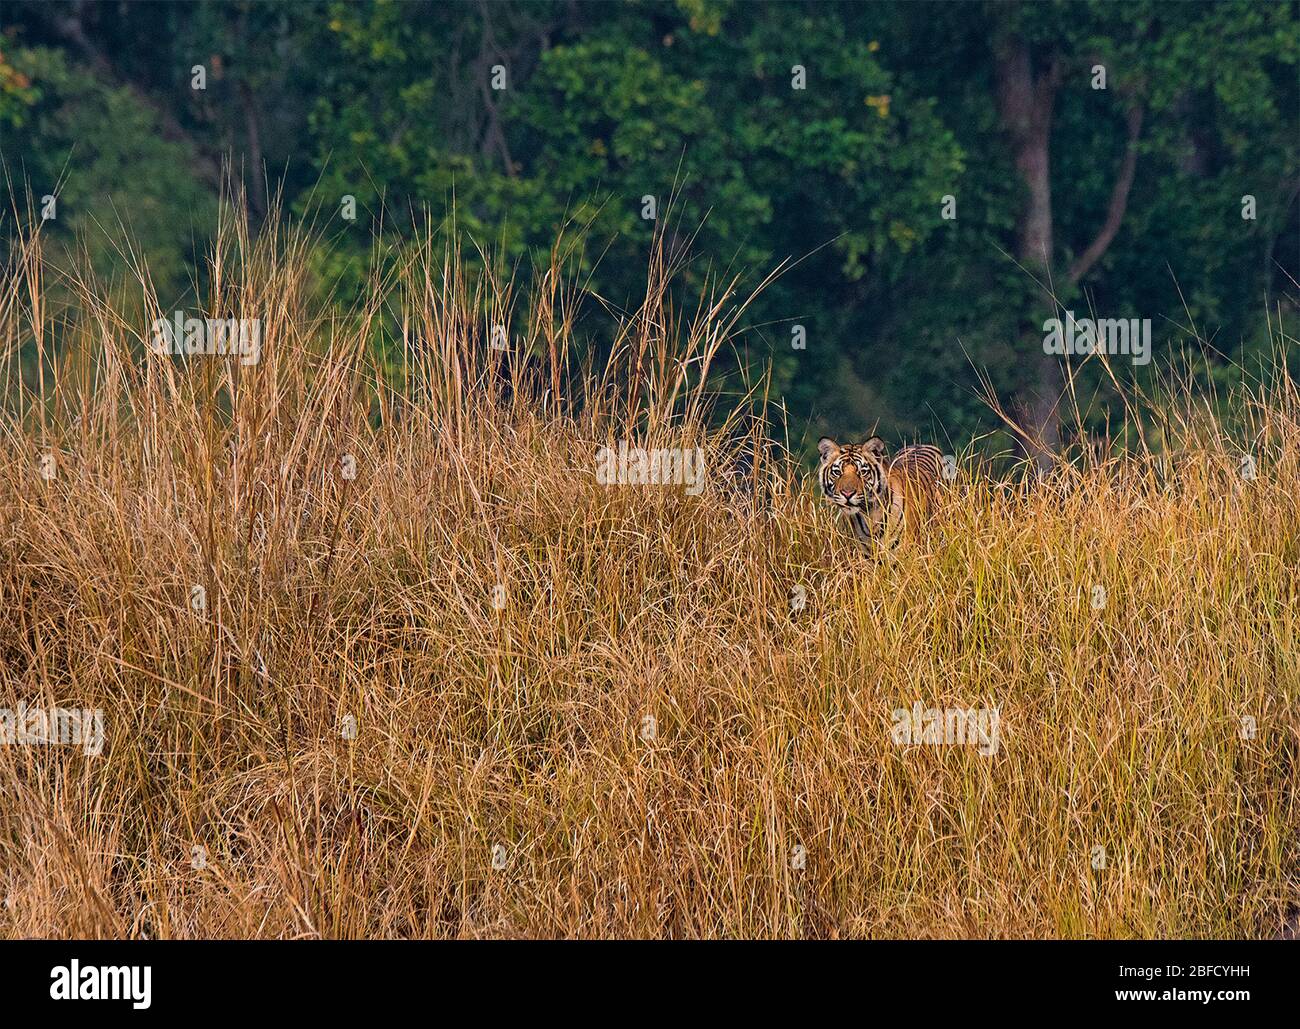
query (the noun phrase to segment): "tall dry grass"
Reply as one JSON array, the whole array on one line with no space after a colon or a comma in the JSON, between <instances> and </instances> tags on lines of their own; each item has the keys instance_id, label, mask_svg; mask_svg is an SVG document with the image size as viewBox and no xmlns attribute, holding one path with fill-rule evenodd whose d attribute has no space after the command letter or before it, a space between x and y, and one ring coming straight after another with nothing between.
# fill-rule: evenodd
<instances>
[{"instance_id":1,"label":"tall dry grass","mask_svg":"<svg viewBox=\"0 0 1300 1029\"><path fill-rule=\"evenodd\" d=\"M562 280L563 250L527 284L470 274L457 251L428 236L346 316L315 303L304 237L276 228L253 240L233 217L213 254L207 312L263 319L261 363L147 353L147 322L166 314L134 259L135 294L76 273L62 281L77 304L54 311L38 233L23 237L0 291L5 410L0 471L0 706L103 708L108 741L97 758L71 746L0 746L0 933L6 936L291 937L851 937L1253 936L1277 933L1297 895L1300 403L1285 376L1237 399L1235 437L1189 394L1164 411L1167 447L1159 455L1079 459L1044 483L1001 483L967 464L928 531L890 551L864 554L804 487L802 472L752 424L718 410L704 375L743 323L745 297L723 282L685 312L668 299L678 257L658 252L642 307L626 315L608 363L573 359L575 290ZM596 484L595 448L623 439L707 448L713 473L708 491ZM923 706L1000 709L999 751L893 744L891 711ZM396 370L377 364L370 341L381 328L401 341ZM490 348L491 324L510 323L510 351ZM1239 474L1243 444L1259 464L1255 480Z\"/></svg>"}]
</instances>

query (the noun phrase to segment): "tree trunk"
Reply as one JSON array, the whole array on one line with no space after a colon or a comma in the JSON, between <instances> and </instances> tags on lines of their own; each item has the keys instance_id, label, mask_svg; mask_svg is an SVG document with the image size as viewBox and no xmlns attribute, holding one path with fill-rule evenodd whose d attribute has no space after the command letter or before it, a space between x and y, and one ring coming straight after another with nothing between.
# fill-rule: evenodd
<instances>
[{"instance_id":1,"label":"tree trunk","mask_svg":"<svg viewBox=\"0 0 1300 1029\"><path fill-rule=\"evenodd\" d=\"M1027 198L1017 223L1017 258L1025 272L1034 277L1047 310L1055 309L1053 293L1053 229L1050 175L1050 141L1055 98L1061 82L1062 64L1058 54L1049 54L1037 70L1028 42L1010 33L997 42L994 51L999 113L1002 125L1012 145L1016 168L1027 188ZM1042 352L1037 328L1031 327L1020 342L1033 357L1034 378L1018 405L1027 438L1022 440L1026 453L1034 459L1041 472L1051 469L1060 443L1060 405L1065 391L1061 359ZM1091 243L1072 263L1061 278L1072 287L1080 281L1106 251L1119 231L1135 176L1138 144L1145 111L1140 101L1133 99L1126 113L1127 146L1114 183L1104 219Z\"/></svg>"},{"instance_id":2,"label":"tree trunk","mask_svg":"<svg viewBox=\"0 0 1300 1029\"><path fill-rule=\"evenodd\" d=\"M1051 56L1043 69L1036 73L1028 44L1018 36L1002 39L995 48L998 103L1002 125L1012 143L1015 165L1027 188L1027 198L1017 222L1017 257L1023 269L1037 280L1047 307L1051 307L1053 232L1050 175L1050 140L1053 106L1060 79L1060 65L1056 56ZM1060 439L1059 406L1064 387L1059 358L1042 352L1039 335L1031 330L1020 341L1033 355L1034 377L1019 405L1029 439L1022 440L1028 454L1033 457L1040 470L1050 470Z\"/></svg>"},{"instance_id":3,"label":"tree trunk","mask_svg":"<svg viewBox=\"0 0 1300 1029\"><path fill-rule=\"evenodd\" d=\"M267 214L267 201L264 180L265 170L263 163L260 122L257 111L255 97L246 79L240 76L237 86L245 121L249 161L252 166L249 181L251 186L250 197L254 211L260 218Z\"/></svg>"}]
</instances>

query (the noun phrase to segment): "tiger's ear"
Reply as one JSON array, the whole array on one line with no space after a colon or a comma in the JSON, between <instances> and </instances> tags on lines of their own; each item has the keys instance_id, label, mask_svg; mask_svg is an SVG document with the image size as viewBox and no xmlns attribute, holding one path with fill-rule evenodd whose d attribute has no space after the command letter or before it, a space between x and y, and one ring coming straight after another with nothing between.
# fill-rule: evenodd
<instances>
[{"instance_id":1,"label":"tiger's ear","mask_svg":"<svg viewBox=\"0 0 1300 1029\"><path fill-rule=\"evenodd\" d=\"M861 447L865 452L879 458L883 458L886 454L886 443L878 436L873 436L864 442Z\"/></svg>"},{"instance_id":2,"label":"tiger's ear","mask_svg":"<svg viewBox=\"0 0 1300 1029\"><path fill-rule=\"evenodd\" d=\"M819 455L824 459L839 453L840 446L830 437L822 436L818 442L818 447Z\"/></svg>"}]
</instances>

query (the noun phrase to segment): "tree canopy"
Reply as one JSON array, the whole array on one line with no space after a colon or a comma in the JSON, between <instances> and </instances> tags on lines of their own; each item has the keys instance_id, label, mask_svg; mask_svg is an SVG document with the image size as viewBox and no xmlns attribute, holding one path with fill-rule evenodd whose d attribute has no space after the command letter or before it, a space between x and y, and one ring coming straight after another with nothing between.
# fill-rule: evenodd
<instances>
[{"instance_id":1,"label":"tree canopy","mask_svg":"<svg viewBox=\"0 0 1300 1029\"><path fill-rule=\"evenodd\" d=\"M986 382L1010 408L1028 411L1061 380L1059 359L1042 353L1042 322L1062 310L1152 321L1157 358L1192 353L1207 379L1234 377L1267 346L1269 319L1295 319L1300 263L1300 23L1294 3L851 3L660 0L626 3L341 3L55 4L11 1L0 39L0 149L15 209L40 209L42 196L58 196L49 236L108 268L122 255L111 228L124 225L149 260L161 292L184 292L212 225L223 161L245 188L258 216L282 190L285 216L319 213L332 227L321 264L349 290L360 290L376 233L399 242L430 222L490 245L509 267L547 254L566 225L587 233L577 270L593 298L578 331L599 347L607 311L634 304L655 223L665 216L691 245L686 284L730 270L755 283L784 261L790 265L753 307L742 365L772 367L774 389L810 442L822 430L955 440L999 428L978 392ZM1114 400L1104 376L1084 366L1091 419L1104 425ZM356 198L357 220L339 219L342 197Z\"/></svg>"}]
</instances>

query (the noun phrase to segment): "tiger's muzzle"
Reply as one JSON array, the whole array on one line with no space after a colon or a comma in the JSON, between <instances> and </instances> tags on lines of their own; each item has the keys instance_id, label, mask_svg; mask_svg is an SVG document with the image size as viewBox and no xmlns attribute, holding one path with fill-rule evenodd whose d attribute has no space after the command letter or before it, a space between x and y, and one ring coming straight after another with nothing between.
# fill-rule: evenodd
<instances>
[{"instance_id":1,"label":"tiger's muzzle","mask_svg":"<svg viewBox=\"0 0 1300 1029\"><path fill-rule=\"evenodd\" d=\"M849 509L864 509L866 505L866 485L856 466L847 462L836 479L824 483L824 490L828 499L838 507Z\"/></svg>"}]
</instances>

